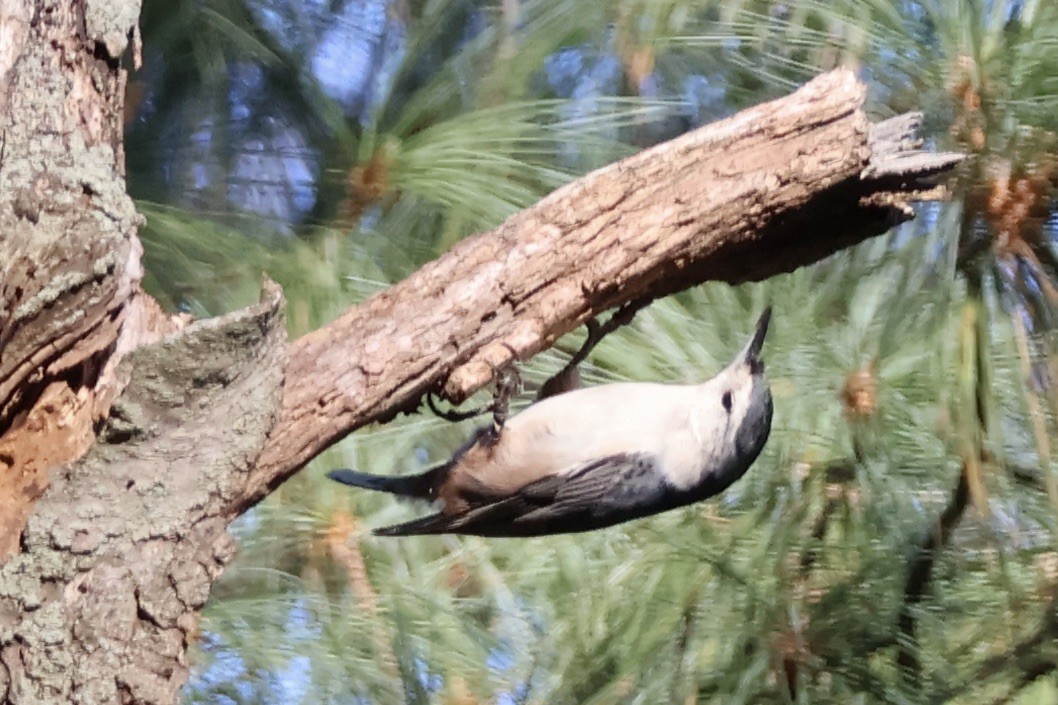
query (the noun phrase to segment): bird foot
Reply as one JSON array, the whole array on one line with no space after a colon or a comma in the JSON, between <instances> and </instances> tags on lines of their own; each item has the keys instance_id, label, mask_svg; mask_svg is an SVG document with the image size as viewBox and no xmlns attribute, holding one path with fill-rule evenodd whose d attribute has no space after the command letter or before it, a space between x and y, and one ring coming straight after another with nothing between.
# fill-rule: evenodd
<instances>
[{"instance_id":1,"label":"bird foot","mask_svg":"<svg viewBox=\"0 0 1058 705\"><path fill-rule=\"evenodd\" d=\"M604 337L615 330L631 322L637 312L649 304L650 299L639 299L628 303L616 310L603 324L596 319L589 319L585 324L588 334L582 346L562 369L547 380L541 387L537 395L536 402L544 399L579 387L579 376L577 369Z\"/></svg>"},{"instance_id":2,"label":"bird foot","mask_svg":"<svg viewBox=\"0 0 1058 705\"><path fill-rule=\"evenodd\" d=\"M492 413L493 422L483 433L482 441L491 446L497 442L508 417L510 402L524 389L521 377L516 366L517 354L511 347L504 344L513 355L507 363L493 368L494 394L492 402L487 405L466 411L444 410L438 408L433 391L427 393L426 398L427 404L432 412L439 417L451 422L460 422L487 413Z\"/></svg>"},{"instance_id":3,"label":"bird foot","mask_svg":"<svg viewBox=\"0 0 1058 705\"><path fill-rule=\"evenodd\" d=\"M483 440L487 445L493 445L498 441L503 428L508 418L510 402L522 391L523 385L520 374L515 366L512 364L497 370L495 381L495 393L493 401L490 407L493 417L493 422L486 436Z\"/></svg>"}]
</instances>

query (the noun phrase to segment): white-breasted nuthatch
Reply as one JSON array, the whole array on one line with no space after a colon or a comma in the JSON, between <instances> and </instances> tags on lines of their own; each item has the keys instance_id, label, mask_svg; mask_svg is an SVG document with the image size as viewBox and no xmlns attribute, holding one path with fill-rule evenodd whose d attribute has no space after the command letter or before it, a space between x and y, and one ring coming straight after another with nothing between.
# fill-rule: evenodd
<instances>
[{"instance_id":1,"label":"white-breasted nuthatch","mask_svg":"<svg viewBox=\"0 0 1058 705\"><path fill-rule=\"evenodd\" d=\"M346 469L331 471L328 477L344 484L440 503L439 513L398 525L376 529L374 534L388 536L453 533L487 536L530 536L588 531L673 509L716 495L741 477L759 455L768 437L772 418L772 399L760 354L770 319L770 306L760 317L753 337L729 366L709 381L694 385L643 383L616 383L580 389L544 399L511 418L494 437L491 429L480 429L450 460L419 475L400 477L378 476Z\"/></svg>"}]
</instances>

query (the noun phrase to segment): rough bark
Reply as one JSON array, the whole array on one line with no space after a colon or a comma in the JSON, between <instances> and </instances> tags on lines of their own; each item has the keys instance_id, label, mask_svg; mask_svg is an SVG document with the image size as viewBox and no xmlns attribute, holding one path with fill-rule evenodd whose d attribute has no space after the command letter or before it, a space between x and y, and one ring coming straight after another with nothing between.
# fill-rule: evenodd
<instances>
[{"instance_id":1,"label":"rough bark","mask_svg":"<svg viewBox=\"0 0 1058 705\"><path fill-rule=\"evenodd\" d=\"M736 282L762 278L818 259L910 217L909 200L940 195L919 180L950 167L959 157L919 153L911 117L871 128L863 112L864 89L848 71L826 74L791 96L753 109L586 176L487 233L478 235L328 326L284 348L278 291L268 286L262 304L224 318L195 324L167 316L139 290L140 260L136 215L124 189L120 135L125 74L118 59L134 31L137 0L5 0L0 6L0 559L0 630L0 704L54 701L170 703L186 676L185 649L212 582L233 550L225 526L328 445L358 427L415 408L425 390L436 389L459 401L489 381L494 366L533 354L593 315L629 301L646 301L708 279Z\"/></svg>"},{"instance_id":2,"label":"rough bark","mask_svg":"<svg viewBox=\"0 0 1058 705\"><path fill-rule=\"evenodd\" d=\"M125 76L101 44L106 33L110 48L120 54L131 24L116 33L104 17L86 19L84 3L7 0L0 6L0 508L0 561L14 552L19 533L34 502L45 489L47 468L80 457L92 444L93 424L106 413L108 403L120 391L106 364L115 364L121 353L179 326L139 293L140 247L134 230L139 219L125 191L120 111ZM134 23L139 5L135 2L107 4L99 3L115 13L123 5ZM122 326L131 313L137 325Z\"/></svg>"},{"instance_id":3,"label":"rough bark","mask_svg":"<svg viewBox=\"0 0 1058 705\"><path fill-rule=\"evenodd\" d=\"M21 539L22 551L0 569L0 703L173 703L188 674L186 649L196 630L197 616L222 568L234 553L234 542L225 530L232 517L224 511L243 493L254 461L275 419L279 403L285 340L278 287L270 286L259 305L222 318L198 322L162 342L131 352L115 371L128 385L85 458L52 473L49 489L37 503Z\"/></svg>"}]
</instances>

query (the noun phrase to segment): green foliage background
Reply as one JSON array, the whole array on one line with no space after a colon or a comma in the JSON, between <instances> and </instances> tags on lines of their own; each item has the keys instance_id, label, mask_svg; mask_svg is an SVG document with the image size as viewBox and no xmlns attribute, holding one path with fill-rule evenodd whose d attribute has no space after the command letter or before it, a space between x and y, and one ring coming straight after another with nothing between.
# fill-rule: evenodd
<instances>
[{"instance_id":1,"label":"green foliage background","mask_svg":"<svg viewBox=\"0 0 1058 705\"><path fill-rule=\"evenodd\" d=\"M323 471L345 465L381 472L412 472L449 454L469 430L422 414L361 431L328 452L235 526L242 550L208 605L187 702L428 703L1058 702L1058 571L1054 369L1056 130L1058 99L1058 3L1042 0L813 1L531 0L360 3L265 0L145 0L143 23L147 62L130 89L127 136L130 186L149 222L143 231L149 287L165 304L202 316L254 301L263 270L286 291L292 336L319 327L470 233L490 227L590 168L791 89L822 69L853 65L870 85L872 115L925 110L931 144L971 155L952 181L953 200L923 208L912 224L795 273L737 288L710 284L655 303L601 345L581 372L588 385L617 380L693 381L713 375L737 349L764 304L776 306L765 352L777 410L766 452L742 481L712 502L593 534L532 540L458 538L374 539L366 529L410 517L410 506L327 484ZM334 97L311 60L341 17L401 49L373 54L371 98L354 105ZM560 367L584 334L578 332L527 364L524 376L538 384ZM293 208L297 168L311 185L311 205ZM247 177L247 155L261 159Z\"/></svg>"}]
</instances>

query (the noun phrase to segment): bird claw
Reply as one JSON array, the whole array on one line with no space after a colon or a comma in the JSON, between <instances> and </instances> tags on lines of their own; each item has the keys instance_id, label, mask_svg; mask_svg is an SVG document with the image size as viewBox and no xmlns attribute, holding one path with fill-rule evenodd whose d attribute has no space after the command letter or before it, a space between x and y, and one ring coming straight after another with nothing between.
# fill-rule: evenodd
<instances>
[{"instance_id":1,"label":"bird claw","mask_svg":"<svg viewBox=\"0 0 1058 705\"><path fill-rule=\"evenodd\" d=\"M453 423L461 422L475 417L489 411L489 407L479 407L469 411L458 411L454 409L445 410L438 408L436 400L436 396L432 390L426 393L426 401L429 408L435 415L444 420Z\"/></svg>"},{"instance_id":2,"label":"bird claw","mask_svg":"<svg viewBox=\"0 0 1058 705\"><path fill-rule=\"evenodd\" d=\"M490 405L493 417L493 422L487 435L483 440L489 445L494 445L499 439L502 430L509 416L510 401L522 391L523 386L521 377L516 367L509 365L497 370L495 380L495 393L493 401Z\"/></svg>"},{"instance_id":3,"label":"bird claw","mask_svg":"<svg viewBox=\"0 0 1058 705\"><path fill-rule=\"evenodd\" d=\"M510 401L522 391L523 385L520 375L515 365L517 358L517 352L507 344L503 343L513 355L509 361L498 367L493 367L494 387L494 397L490 404L467 411L442 410L437 407L435 394L431 391L426 394L427 404L432 412L439 417L451 422L460 422L487 413L492 412L493 422L483 433L482 442L488 445L494 445L499 439L500 434L508 418Z\"/></svg>"}]
</instances>

